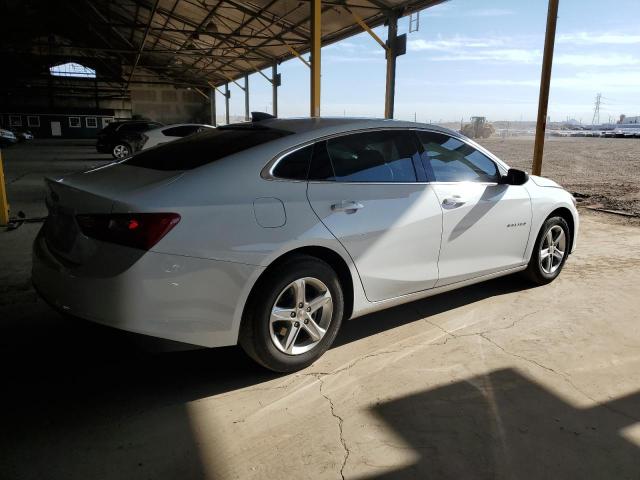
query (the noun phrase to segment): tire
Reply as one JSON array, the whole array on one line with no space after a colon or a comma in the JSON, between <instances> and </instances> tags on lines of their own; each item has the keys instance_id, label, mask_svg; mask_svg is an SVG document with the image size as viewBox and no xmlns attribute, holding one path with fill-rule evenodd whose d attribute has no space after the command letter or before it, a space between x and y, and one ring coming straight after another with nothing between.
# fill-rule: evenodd
<instances>
[{"instance_id":1,"label":"tire","mask_svg":"<svg viewBox=\"0 0 640 480\"><path fill-rule=\"evenodd\" d=\"M276 372L293 372L307 367L324 354L334 341L342 322L344 307L344 296L338 277L333 269L325 262L315 257L304 255L296 255L291 257L260 279L245 309L238 342L249 356L264 367ZM297 296L299 291L305 291L303 308L299 308L301 296ZM299 285L306 285L301 290Z\"/></svg>"},{"instance_id":2,"label":"tire","mask_svg":"<svg viewBox=\"0 0 640 480\"><path fill-rule=\"evenodd\" d=\"M126 158L132 154L132 148L126 143L122 142L116 144L112 147L111 152L113 158L120 159Z\"/></svg>"},{"instance_id":3,"label":"tire","mask_svg":"<svg viewBox=\"0 0 640 480\"><path fill-rule=\"evenodd\" d=\"M536 240L529 264L524 272L525 276L534 283L540 285L544 285L553 281L560 273L568 256L571 245L571 238L569 226L564 218L557 216L547 218L540 231ZM550 231L554 247L552 250L551 267L549 263L549 255L545 255L545 250L548 251L549 235ZM562 254L560 259L559 251Z\"/></svg>"}]
</instances>

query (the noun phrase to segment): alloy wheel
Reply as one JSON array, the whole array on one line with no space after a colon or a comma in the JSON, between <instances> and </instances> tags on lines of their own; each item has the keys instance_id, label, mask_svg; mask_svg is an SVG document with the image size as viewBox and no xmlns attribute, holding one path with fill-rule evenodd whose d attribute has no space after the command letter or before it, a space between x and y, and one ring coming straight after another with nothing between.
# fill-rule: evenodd
<instances>
[{"instance_id":1,"label":"alloy wheel","mask_svg":"<svg viewBox=\"0 0 640 480\"><path fill-rule=\"evenodd\" d=\"M113 150L113 153L116 158L124 158L129 155L129 149L124 145L116 145Z\"/></svg>"},{"instance_id":2,"label":"alloy wheel","mask_svg":"<svg viewBox=\"0 0 640 480\"><path fill-rule=\"evenodd\" d=\"M541 244L539 258L540 266L543 272L548 275L555 273L562 263L566 252L566 235L562 227L558 225L553 225L546 233Z\"/></svg>"},{"instance_id":3,"label":"alloy wheel","mask_svg":"<svg viewBox=\"0 0 640 480\"><path fill-rule=\"evenodd\" d=\"M276 348L282 352L291 355L299 355L309 351L318 345L326 333L331 322L333 313L333 302L331 294L327 286L317 278L305 277L293 281L280 292L271 310L269 325L271 339Z\"/></svg>"}]
</instances>

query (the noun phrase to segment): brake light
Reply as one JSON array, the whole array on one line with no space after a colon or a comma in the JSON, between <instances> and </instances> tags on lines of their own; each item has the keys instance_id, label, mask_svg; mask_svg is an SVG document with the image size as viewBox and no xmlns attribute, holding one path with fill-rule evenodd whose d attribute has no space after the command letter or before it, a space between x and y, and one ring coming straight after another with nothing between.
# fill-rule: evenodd
<instances>
[{"instance_id":1,"label":"brake light","mask_svg":"<svg viewBox=\"0 0 640 480\"><path fill-rule=\"evenodd\" d=\"M129 213L125 214L85 214L76 216L79 227L84 235L102 241L144 250L149 250L155 245L173 228L178 224L181 218L179 214L173 213Z\"/></svg>"}]
</instances>

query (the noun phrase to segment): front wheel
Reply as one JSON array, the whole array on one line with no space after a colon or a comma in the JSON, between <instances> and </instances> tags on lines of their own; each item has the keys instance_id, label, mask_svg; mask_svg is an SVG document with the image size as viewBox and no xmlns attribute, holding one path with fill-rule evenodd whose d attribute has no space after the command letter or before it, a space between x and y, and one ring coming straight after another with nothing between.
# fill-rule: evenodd
<instances>
[{"instance_id":1,"label":"front wheel","mask_svg":"<svg viewBox=\"0 0 640 480\"><path fill-rule=\"evenodd\" d=\"M240 335L240 344L250 357L269 369L278 372L290 372L302 369L314 362L331 346L341 325L344 308L344 297L338 277L332 268L322 260L307 255L297 255L290 258L260 281L246 309Z\"/></svg>"},{"instance_id":2,"label":"front wheel","mask_svg":"<svg viewBox=\"0 0 640 480\"><path fill-rule=\"evenodd\" d=\"M561 217L551 217L546 220L541 229L539 234L528 266L525 273L533 282L542 285L552 282L560 273L568 256L570 247L570 232L569 227L565 219Z\"/></svg>"}]
</instances>

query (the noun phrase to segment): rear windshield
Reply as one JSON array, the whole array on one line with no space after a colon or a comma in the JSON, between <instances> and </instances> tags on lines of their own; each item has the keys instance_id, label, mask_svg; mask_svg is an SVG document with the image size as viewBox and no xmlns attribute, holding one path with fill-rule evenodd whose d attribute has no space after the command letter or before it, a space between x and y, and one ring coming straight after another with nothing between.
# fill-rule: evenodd
<instances>
[{"instance_id":1,"label":"rear windshield","mask_svg":"<svg viewBox=\"0 0 640 480\"><path fill-rule=\"evenodd\" d=\"M203 131L149 150L138 153L126 162L129 165L157 170L190 170L212 162L222 158L283 137L292 134L293 132L244 124L246 125L228 126L220 127L216 129Z\"/></svg>"}]
</instances>

